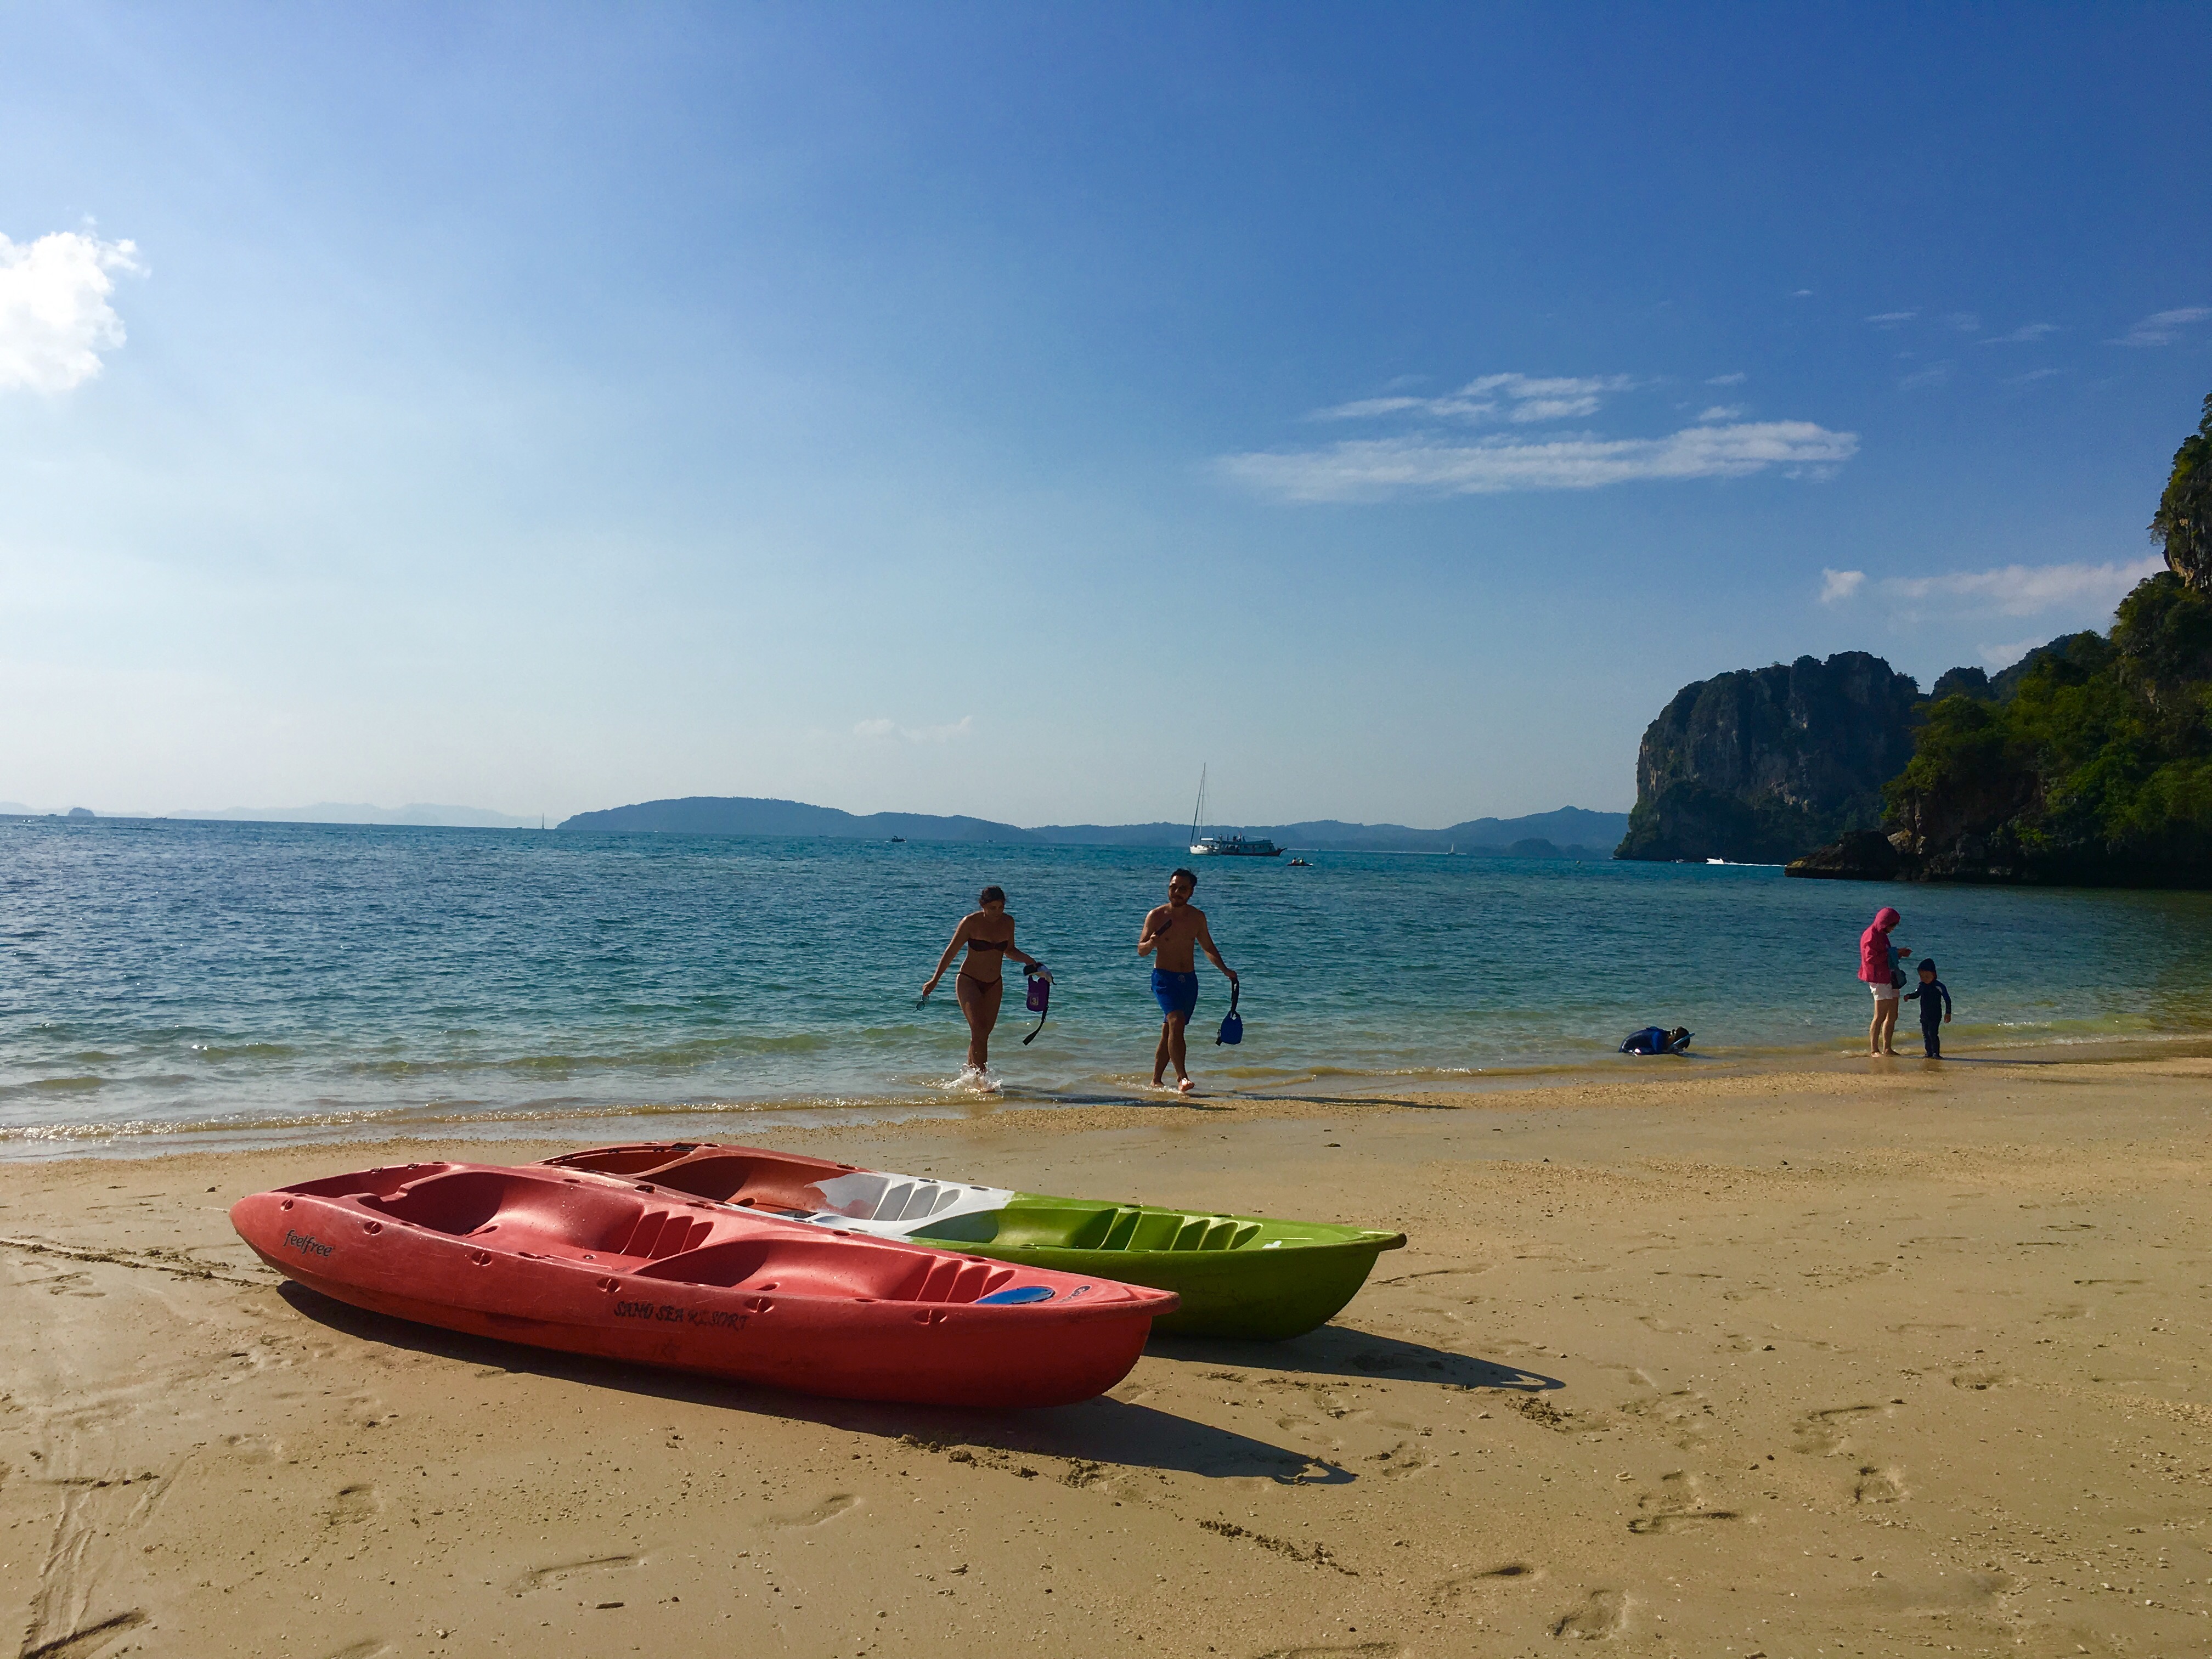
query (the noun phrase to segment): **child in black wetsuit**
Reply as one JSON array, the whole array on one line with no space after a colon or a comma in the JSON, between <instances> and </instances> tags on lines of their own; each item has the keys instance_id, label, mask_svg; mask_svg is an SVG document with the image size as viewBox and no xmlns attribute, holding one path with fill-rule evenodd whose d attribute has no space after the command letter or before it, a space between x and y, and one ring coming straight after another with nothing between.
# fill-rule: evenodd
<instances>
[{"instance_id":1,"label":"child in black wetsuit","mask_svg":"<svg viewBox=\"0 0 2212 1659\"><path fill-rule=\"evenodd\" d=\"M1919 988L1905 994L1905 1000L1918 1000L1925 1057L1942 1059L1939 1026L1951 1018L1951 1000L1948 989L1936 976L1936 963L1931 959L1923 959L1918 967Z\"/></svg>"}]
</instances>

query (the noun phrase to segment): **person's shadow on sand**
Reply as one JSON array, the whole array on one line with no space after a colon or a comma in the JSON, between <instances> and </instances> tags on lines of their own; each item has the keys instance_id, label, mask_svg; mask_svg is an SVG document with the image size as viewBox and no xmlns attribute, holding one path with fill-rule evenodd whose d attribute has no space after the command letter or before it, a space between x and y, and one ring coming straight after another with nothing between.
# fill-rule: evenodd
<instances>
[{"instance_id":1,"label":"person's shadow on sand","mask_svg":"<svg viewBox=\"0 0 2212 1659\"><path fill-rule=\"evenodd\" d=\"M1283 1484L1341 1485L1355 1480L1353 1473L1296 1450L1109 1395L1063 1407L990 1410L821 1399L769 1388L553 1351L450 1331L361 1310L287 1281L276 1291L301 1315L346 1336L477 1366L553 1378L644 1399L678 1401L823 1425L951 1455L957 1461L985 1462L1027 1477L1048 1473L1070 1484L1086 1484L1103 1463L1186 1472L1208 1477L1261 1477ZM1018 1463L1022 1454L1067 1460L1066 1470L1040 1471ZM1246 1345L1272 1352L1288 1345Z\"/></svg>"}]
</instances>

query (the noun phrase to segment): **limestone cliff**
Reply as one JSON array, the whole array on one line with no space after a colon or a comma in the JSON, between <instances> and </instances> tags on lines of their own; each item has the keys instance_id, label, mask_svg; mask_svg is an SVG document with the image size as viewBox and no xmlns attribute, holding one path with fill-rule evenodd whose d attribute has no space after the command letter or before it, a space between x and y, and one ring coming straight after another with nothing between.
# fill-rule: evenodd
<instances>
[{"instance_id":1,"label":"limestone cliff","mask_svg":"<svg viewBox=\"0 0 2212 1659\"><path fill-rule=\"evenodd\" d=\"M2169 569L2145 579L2119 605L2110 635L2081 632L2051 641L1993 678L1975 669L1954 669L1938 680L1905 769L1887 785L1887 834L1849 833L1790 866L1791 875L1967 882L2212 887L2212 396L2206 397L2199 428L2179 449L2150 528L2162 542Z\"/></svg>"},{"instance_id":2,"label":"limestone cliff","mask_svg":"<svg viewBox=\"0 0 2212 1659\"><path fill-rule=\"evenodd\" d=\"M1879 827L1883 813L1883 787L1911 758L1917 684L1876 656L1851 652L1718 676L1683 688L1645 732L1638 754L1637 803L1615 857L1658 860L1722 859L1740 862L1784 863L1848 832Z\"/></svg>"}]
</instances>

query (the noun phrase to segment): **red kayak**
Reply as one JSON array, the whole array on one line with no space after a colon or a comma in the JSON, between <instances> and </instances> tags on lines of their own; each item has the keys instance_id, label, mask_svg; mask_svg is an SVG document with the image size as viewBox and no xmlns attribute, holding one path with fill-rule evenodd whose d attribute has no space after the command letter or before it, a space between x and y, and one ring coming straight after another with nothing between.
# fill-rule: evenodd
<instances>
[{"instance_id":1,"label":"red kayak","mask_svg":"<svg viewBox=\"0 0 2212 1659\"><path fill-rule=\"evenodd\" d=\"M1174 1294L759 1217L653 1185L552 1170L431 1162L334 1176L245 1197L229 1212L237 1231L270 1266L303 1285L357 1307L455 1331L842 1398L994 1407L1044 1407L1092 1398L1125 1376L1144 1347L1153 1317L1176 1309Z\"/></svg>"}]
</instances>

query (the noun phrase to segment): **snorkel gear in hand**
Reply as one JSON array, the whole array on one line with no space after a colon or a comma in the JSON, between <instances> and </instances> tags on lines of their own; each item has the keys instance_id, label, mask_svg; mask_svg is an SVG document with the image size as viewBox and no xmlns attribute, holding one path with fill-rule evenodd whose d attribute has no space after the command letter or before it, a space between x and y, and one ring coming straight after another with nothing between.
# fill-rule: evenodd
<instances>
[{"instance_id":1,"label":"snorkel gear in hand","mask_svg":"<svg viewBox=\"0 0 2212 1659\"><path fill-rule=\"evenodd\" d=\"M1046 964L1038 961L1025 969L1026 987L1025 1008L1040 1015L1036 1026L1021 1040L1024 1047L1030 1043L1042 1030L1048 1012L1051 976Z\"/></svg>"},{"instance_id":2,"label":"snorkel gear in hand","mask_svg":"<svg viewBox=\"0 0 2212 1659\"><path fill-rule=\"evenodd\" d=\"M1221 1023L1216 1039L1217 1046L1241 1044L1243 1031L1243 1022L1237 1012L1237 1003L1241 990L1241 983L1232 981L1231 1007Z\"/></svg>"}]
</instances>

